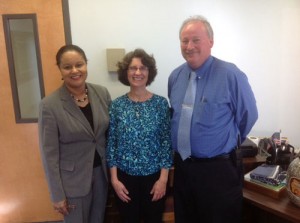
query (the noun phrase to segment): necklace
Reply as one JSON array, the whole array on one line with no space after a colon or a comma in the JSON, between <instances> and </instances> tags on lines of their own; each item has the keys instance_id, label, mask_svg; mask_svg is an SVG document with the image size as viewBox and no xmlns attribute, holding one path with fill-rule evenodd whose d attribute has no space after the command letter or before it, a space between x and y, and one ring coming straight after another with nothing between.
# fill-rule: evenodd
<instances>
[{"instance_id":1,"label":"necklace","mask_svg":"<svg viewBox=\"0 0 300 223\"><path fill-rule=\"evenodd\" d=\"M79 103L81 103L87 100L88 96L88 90L86 87L85 91L85 95L83 99L81 99L75 98L75 96L71 94L70 94L73 99L74 100Z\"/></svg>"},{"instance_id":2,"label":"necklace","mask_svg":"<svg viewBox=\"0 0 300 223\"><path fill-rule=\"evenodd\" d=\"M141 108L142 110L141 106L143 105L142 102L134 102L134 109L136 117L137 118L139 118L141 113Z\"/></svg>"},{"instance_id":3,"label":"necklace","mask_svg":"<svg viewBox=\"0 0 300 223\"><path fill-rule=\"evenodd\" d=\"M138 96L132 93L129 93L128 96L132 101L137 102L143 102L149 99L149 94L151 94L147 91L145 94Z\"/></svg>"},{"instance_id":4,"label":"necklace","mask_svg":"<svg viewBox=\"0 0 300 223\"><path fill-rule=\"evenodd\" d=\"M133 103L133 107L136 118L138 118L139 119L142 114L142 109L143 111L144 103L153 95L150 92L146 91L145 93L141 95L137 95L131 92L128 93L127 96L132 102Z\"/></svg>"}]
</instances>

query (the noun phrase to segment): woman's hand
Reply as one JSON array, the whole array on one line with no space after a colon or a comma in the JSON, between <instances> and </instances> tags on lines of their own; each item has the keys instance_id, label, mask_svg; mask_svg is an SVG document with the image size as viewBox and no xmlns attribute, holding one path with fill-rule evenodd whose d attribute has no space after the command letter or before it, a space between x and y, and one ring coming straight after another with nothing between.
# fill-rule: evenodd
<instances>
[{"instance_id":1,"label":"woman's hand","mask_svg":"<svg viewBox=\"0 0 300 223\"><path fill-rule=\"evenodd\" d=\"M54 210L55 210L60 213L64 215L64 216L69 214L68 206L67 201L68 200L64 200L57 202L53 203Z\"/></svg>"},{"instance_id":2,"label":"woman's hand","mask_svg":"<svg viewBox=\"0 0 300 223\"><path fill-rule=\"evenodd\" d=\"M112 181L112 185L117 195L122 201L127 203L131 200L129 196L128 197L129 192L128 191L122 182L116 179L117 180Z\"/></svg>"},{"instance_id":3,"label":"woman's hand","mask_svg":"<svg viewBox=\"0 0 300 223\"><path fill-rule=\"evenodd\" d=\"M165 196L166 192L166 188L168 179L168 174L169 170L164 168L162 168L160 172L160 177L155 183L152 188L151 192L149 193L153 195L152 201L156 201L160 199Z\"/></svg>"},{"instance_id":4,"label":"woman's hand","mask_svg":"<svg viewBox=\"0 0 300 223\"><path fill-rule=\"evenodd\" d=\"M67 200L64 200L54 203L53 204L54 209L58 212L64 215L64 216L69 214L70 210L72 210L76 208L76 207L77 206L68 204Z\"/></svg>"},{"instance_id":5,"label":"woman's hand","mask_svg":"<svg viewBox=\"0 0 300 223\"><path fill-rule=\"evenodd\" d=\"M153 186L153 187L150 193L151 194L153 195L152 201L156 201L160 199L165 196L166 190L166 186L167 182L166 181L158 180L157 180Z\"/></svg>"}]
</instances>

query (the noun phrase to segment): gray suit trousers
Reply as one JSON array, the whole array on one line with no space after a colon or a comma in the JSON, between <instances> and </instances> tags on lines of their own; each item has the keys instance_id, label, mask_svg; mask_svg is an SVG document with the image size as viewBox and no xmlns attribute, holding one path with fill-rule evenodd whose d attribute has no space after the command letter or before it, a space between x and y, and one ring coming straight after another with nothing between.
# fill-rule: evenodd
<instances>
[{"instance_id":1,"label":"gray suit trousers","mask_svg":"<svg viewBox=\"0 0 300 223\"><path fill-rule=\"evenodd\" d=\"M92 187L90 191L87 195L83 197L73 198L68 198L68 205L76 205L75 209L70 210L70 214L64 218L64 223L103 223L104 221L105 211L107 198L107 194L108 186L103 170L101 166L100 166L93 169L93 174Z\"/></svg>"}]
</instances>

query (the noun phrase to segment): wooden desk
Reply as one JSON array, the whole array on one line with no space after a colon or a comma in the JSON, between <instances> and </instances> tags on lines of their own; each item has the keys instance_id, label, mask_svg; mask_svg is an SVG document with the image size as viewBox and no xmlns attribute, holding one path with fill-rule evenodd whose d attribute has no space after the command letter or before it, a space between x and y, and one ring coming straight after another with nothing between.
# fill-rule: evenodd
<instances>
[{"instance_id":1,"label":"wooden desk","mask_svg":"<svg viewBox=\"0 0 300 223\"><path fill-rule=\"evenodd\" d=\"M283 196L278 199L270 197L248 189L243 188L244 204L244 222L267 223L300 223L300 208L292 203L289 199L287 193L286 195L286 191Z\"/></svg>"},{"instance_id":2,"label":"wooden desk","mask_svg":"<svg viewBox=\"0 0 300 223\"><path fill-rule=\"evenodd\" d=\"M243 206L244 211L243 216L243 222L246 223L299 223L300 221L300 208L292 203L289 199L286 190L280 198L274 198L252 190L245 188L243 190L244 203ZM265 157L257 155L256 157L250 158L244 158L243 160L245 173L247 173L261 164L265 162Z\"/></svg>"}]
</instances>

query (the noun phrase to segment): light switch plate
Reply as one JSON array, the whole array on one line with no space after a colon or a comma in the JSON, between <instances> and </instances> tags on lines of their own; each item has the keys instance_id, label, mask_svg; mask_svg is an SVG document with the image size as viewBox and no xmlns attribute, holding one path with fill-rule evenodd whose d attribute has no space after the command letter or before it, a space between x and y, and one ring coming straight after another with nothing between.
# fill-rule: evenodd
<instances>
[{"instance_id":1,"label":"light switch plate","mask_svg":"<svg viewBox=\"0 0 300 223\"><path fill-rule=\"evenodd\" d=\"M109 72L115 72L117 71L117 67L116 65L119 61L123 61L122 60L125 55L125 49L121 48L108 48L107 50L106 48L107 63L107 67Z\"/></svg>"}]
</instances>

